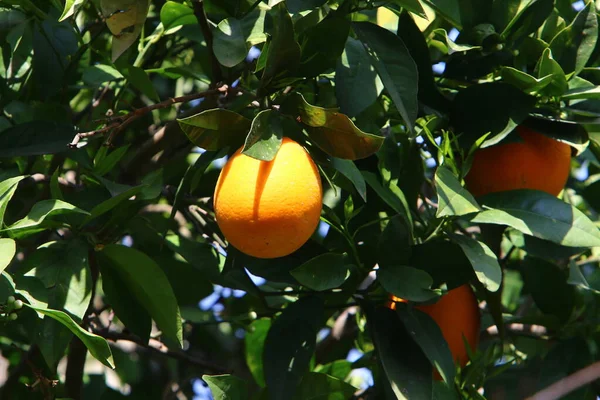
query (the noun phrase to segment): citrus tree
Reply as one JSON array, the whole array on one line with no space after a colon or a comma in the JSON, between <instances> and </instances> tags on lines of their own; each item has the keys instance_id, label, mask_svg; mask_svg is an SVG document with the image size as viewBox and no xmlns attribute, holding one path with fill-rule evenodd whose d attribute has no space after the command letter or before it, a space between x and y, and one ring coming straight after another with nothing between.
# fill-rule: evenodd
<instances>
[{"instance_id":1,"label":"citrus tree","mask_svg":"<svg viewBox=\"0 0 600 400\"><path fill-rule=\"evenodd\" d=\"M559 0L0 0L0 397L4 399L286 399L596 399L599 393L600 299L600 126L600 45L598 41L598 2Z\"/></svg>"}]
</instances>

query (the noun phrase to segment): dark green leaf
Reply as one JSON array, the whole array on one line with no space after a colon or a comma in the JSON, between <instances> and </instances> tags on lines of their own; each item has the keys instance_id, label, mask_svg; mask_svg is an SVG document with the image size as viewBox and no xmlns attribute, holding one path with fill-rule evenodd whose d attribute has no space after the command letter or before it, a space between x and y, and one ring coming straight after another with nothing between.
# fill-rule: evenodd
<instances>
[{"instance_id":1,"label":"dark green leaf","mask_svg":"<svg viewBox=\"0 0 600 400\"><path fill-rule=\"evenodd\" d=\"M600 99L600 86L596 86L592 87L588 87L573 89L568 91L562 95L562 100L569 100L592 99Z\"/></svg>"},{"instance_id":2,"label":"dark green leaf","mask_svg":"<svg viewBox=\"0 0 600 400\"><path fill-rule=\"evenodd\" d=\"M298 74L304 77L312 77L335 67L337 61L344 49L350 28L350 23L347 19L334 17L325 19L299 36L298 40L302 50ZM327 36L327 40L322 39Z\"/></svg>"},{"instance_id":3,"label":"dark green leaf","mask_svg":"<svg viewBox=\"0 0 600 400\"><path fill-rule=\"evenodd\" d=\"M377 100L383 89L383 85L373 66L371 64L370 57L363 46L361 42L348 36L344 51L338 59L336 68L335 81L335 85L336 95L341 112L351 117L358 115Z\"/></svg>"},{"instance_id":4,"label":"dark green leaf","mask_svg":"<svg viewBox=\"0 0 600 400\"><path fill-rule=\"evenodd\" d=\"M160 18L165 30L165 34L175 33L181 26L186 25L196 24L198 23L192 8L185 4L181 4L174 1L167 1L162 7L160 13Z\"/></svg>"},{"instance_id":5,"label":"dark green leaf","mask_svg":"<svg viewBox=\"0 0 600 400\"><path fill-rule=\"evenodd\" d=\"M312 296L302 298L288 306L272 325L266 338L263 356L263 364L265 381L269 389L270 399L275 400L289 400L289 393L295 393L302 378L308 372L310 360L315 350L317 332L321 328L324 317L323 303L321 299Z\"/></svg>"},{"instance_id":6,"label":"dark green leaf","mask_svg":"<svg viewBox=\"0 0 600 400\"><path fill-rule=\"evenodd\" d=\"M569 73L574 72L575 75L579 74L585 66L594 50L598 37L598 20L594 3L588 2L582 10L577 15L571 24L558 33L550 43L550 49L565 71Z\"/></svg>"},{"instance_id":7,"label":"dark green leaf","mask_svg":"<svg viewBox=\"0 0 600 400\"><path fill-rule=\"evenodd\" d=\"M445 284L448 290L458 287L468 282L474 278L473 269L470 264L461 247L454 243L439 239L434 239L421 244L412 246L410 258L407 264L426 271L433 279L435 288Z\"/></svg>"},{"instance_id":8,"label":"dark green leaf","mask_svg":"<svg viewBox=\"0 0 600 400\"><path fill-rule=\"evenodd\" d=\"M438 296L438 292L431 289L433 282L432 277L425 271L413 267L393 265L388 265L384 267L380 267L377 273L378 280L385 290L400 298L411 301L424 302L432 299Z\"/></svg>"},{"instance_id":9,"label":"dark green leaf","mask_svg":"<svg viewBox=\"0 0 600 400\"><path fill-rule=\"evenodd\" d=\"M286 4L290 12L294 14L301 11L313 9L322 5L328 1L326 0L286 0Z\"/></svg>"},{"instance_id":10,"label":"dark green leaf","mask_svg":"<svg viewBox=\"0 0 600 400\"><path fill-rule=\"evenodd\" d=\"M389 220L379 240L378 247L378 263L380 267L384 267L396 265L407 265L411 254L411 236L409 228L397 217Z\"/></svg>"},{"instance_id":11,"label":"dark green leaf","mask_svg":"<svg viewBox=\"0 0 600 400\"><path fill-rule=\"evenodd\" d=\"M70 143L75 135L74 125L49 121L33 121L17 125L11 128L5 130L0 133L0 158L38 155L59 153L68 150L67 144Z\"/></svg>"},{"instance_id":12,"label":"dark green leaf","mask_svg":"<svg viewBox=\"0 0 600 400\"><path fill-rule=\"evenodd\" d=\"M208 385L211 390L214 400L243 400L249 398L247 383L241 379L233 375L217 375L211 376L207 375L203 375L202 378Z\"/></svg>"},{"instance_id":13,"label":"dark green leaf","mask_svg":"<svg viewBox=\"0 0 600 400\"><path fill-rule=\"evenodd\" d=\"M327 364L318 366L313 370L316 372L323 373L341 380L345 380L351 372L353 368L352 363L346 360L336 360Z\"/></svg>"},{"instance_id":14,"label":"dark green leaf","mask_svg":"<svg viewBox=\"0 0 600 400\"><path fill-rule=\"evenodd\" d=\"M124 191L112 192L113 197L100 203L91 210L88 217L84 220L83 225L94 219L108 212L121 204L126 201L127 201L141 192L148 186L144 185L139 185L141 186L130 187L132 188L116 186L115 188L121 189L125 189Z\"/></svg>"},{"instance_id":15,"label":"dark green leaf","mask_svg":"<svg viewBox=\"0 0 600 400\"><path fill-rule=\"evenodd\" d=\"M242 153L249 156L262 161L270 161L274 159L281 145L284 134L282 116L279 112L272 110L263 110L253 119Z\"/></svg>"},{"instance_id":16,"label":"dark green leaf","mask_svg":"<svg viewBox=\"0 0 600 400\"><path fill-rule=\"evenodd\" d=\"M129 289L138 301L143 306L153 319L166 337L174 341L182 347L182 327L180 314L176 298L166 276L160 267L147 255L137 250L119 245L107 245L99 255L102 269L109 268L121 277L122 281Z\"/></svg>"},{"instance_id":17,"label":"dark green leaf","mask_svg":"<svg viewBox=\"0 0 600 400\"><path fill-rule=\"evenodd\" d=\"M396 305L396 311L400 319L411 336L413 340L417 343L430 362L437 370L448 385L453 385L455 374L455 367L453 357L446 341L439 326L429 315L400 303Z\"/></svg>"},{"instance_id":18,"label":"dark green leaf","mask_svg":"<svg viewBox=\"0 0 600 400\"><path fill-rule=\"evenodd\" d=\"M88 67L83 71L82 80L89 85L95 87L99 86L104 83L124 78L122 74L116 69L108 65L99 64Z\"/></svg>"},{"instance_id":19,"label":"dark green leaf","mask_svg":"<svg viewBox=\"0 0 600 400\"><path fill-rule=\"evenodd\" d=\"M86 0L66 0L62 15L59 18L59 23L75 14L85 1Z\"/></svg>"},{"instance_id":20,"label":"dark green leaf","mask_svg":"<svg viewBox=\"0 0 600 400\"><path fill-rule=\"evenodd\" d=\"M126 328L139 337L143 343L147 343L150 336L152 325L152 321L150 316L143 305L139 302L134 293L131 292L126 282L123 280L118 272L110 268L102 268L102 287L108 303L116 315Z\"/></svg>"},{"instance_id":21,"label":"dark green leaf","mask_svg":"<svg viewBox=\"0 0 600 400\"><path fill-rule=\"evenodd\" d=\"M339 287L348 277L350 272L348 268L345 264L345 257L343 254L331 253L325 253L314 258L306 262L297 268L290 271L290 274L295 278L303 285L313 290L320 291L328 290Z\"/></svg>"},{"instance_id":22,"label":"dark green leaf","mask_svg":"<svg viewBox=\"0 0 600 400\"><path fill-rule=\"evenodd\" d=\"M437 168L435 175L435 185L438 197L438 209L436 213L436 217L453 216L458 216L480 211L481 208L473 197L460 183L451 171L446 166L441 166Z\"/></svg>"},{"instance_id":23,"label":"dark green leaf","mask_svg":"<svg viewBox=\"0 0 600 400\"><path fill-rule=\"evenodd\" d=\"M554 264L532 257L526 257L522 265L522 274L526 290L530 292L536 304L542 312L549 314L556 315L562 322L566 322L569 318L573 310L575 303L575 288L567 283L567 274Z\"/></svg>"},{"instance_id":24,"label":"dark green leaf","mask_svg":"<svg viewBox=\"0 0 600 400\"><path fill-rule=\"evenodd\" d=\"M541 93L547 95L562 95L568 88L567 79L563 70L560 65L552 56L552 51L548 48L543 51L537 66L538 76L541 80L549 77L549 81L545 83L543 88L540 89Z\"/></svg>"},{"instance_id":25,"label":"dark green leaf","mask_svg":"<svg viewBox=\"0 0 600 400\"><path fill-rule=\"evenodd\" d=\"M230 146L236 148L242 145L251 127L251 121L237 113L223 109L211 109L183 119L178 119L179 125L191 142L200 147L207 150L218 150L226 146Z\"/></svg>"},{"instance_id":26,"label":"dark green leaf","mask_svg":"<svg viewBox=\"0 0 600 400\"><path fill-rule=\"evenodd\" d=\"M215 29L213 47L214 53L219 63L226 67L231 68L245 60L248 50L245 37L240 20L233 18L229 18L221 21Z\"/></svg>"},{"instance_id":27,"label":"dark green leaf","mask_svg":"<svg viewBox=\"0 0 600 400\"><path fill-rule=\"evenodd\" d=\"M478 280L482 283L485 288L491 292L495 292L499 289L502 279L502 270L497 258L493 251L484 243L476 240L468 236L452 234L450 236L455 243L460 245L471 264Z\"/></svg>"},{"instance_id":28,"label":"dark green leaf","mask_svg":"<svg viewBox=\"0 0 600 400\"><path fill-rule=\"evenodd\" d=\"M515 13L505 26L501 34L502 37L515 41L534 32L545 22L552 12L554 7L554 1L550 0L539 0L535 1L526 1L524 7L522 1L513 2L517 7ZM502 11L507 9L506 4L502 2L498 2L493 4L498 6L501 10L492 10L492 18L497 15L497 11Z\"/></svg>"},{"instance_id":29,"label":"dark green leaf","mask_svg":"<svg viewBox=\"0 0 600 400\"><path fill-rule=\"evenodd\" d=\"M410 334L401 322L396 313L388 308L379 307L367 315L372 331L373 341L388 381L397 399L418 400L432 399L432 368L426 356L419 345L415 343Z\"/></svg>"},{"instance_id":30,"label":"dark green leaf","mask_svg":"<svg viewBox=\"0 0 600 400\"><path fill-rule=\"evenodd\" d=\"M407 202L401 190L397 186L390 184L390 186L383 186L379 181L377 177L374 173L366 171L361 171L364 178L367 183L377 194L380 198L406 221L408 226L412 226L412 220Z\"/></svg>"},{"instance_id":31,"label":"dark green leaf","mask_svg":"<svg viewBox=\"0 0 600 400\"><path fill-rule=\"evenodd\" d=\"M417 96L418 74L417 67L402 39L385 29L368 22L354 22L352 26L359 39L371 57L371 61L406 125L412 132L417 115L418 107Z\"/></svg>"},{"instance_id":32,"label":"dark green leaf","mask_svg":"<svg viewBox=\"0 0 600 400\"><path fill-rule=\"evenodd\" d=\"M503 81L517 87L528 94L533 94L540 91L550 84L555 79L555 75L546 75L540 78L536 78L528 74L527 73L511 67L502 67L501 73Z\"/></svg>"},{"instance_id":33,"label":"dark green leaf","mask_svg":"<svg viewBox=\"0 0 600 400\"><path fill-rule=\"evenodd\" d=\"M505 137L528 116L536 101L535 97L529 96L510 84L498 82L474 85L460 91L454 99L451 121L455 128L455 133L462 133L460 140L463 147L468 148L486 133L491 133L481 147L485 147L497 143Z\"/></svg>"},{"instance_id":34,"label":"dark green leaf","mask_svg":"<svg viewBox=\"0 0 600 400\"><path fill-rule=\"evenodd\" d=\"M160 101L159 97L153 84L145 70L141 68L134 66L127 66L119 70L124 75L128 82L132 85L144 95L150 99L156 102Z\"/></svg>"},{"instance_id":35,"label":"dark green leaf","mask_svg":"<svg viewBox=\"0 0 600 400\"><path fill-rule=\"evenodd\" d=\"M269 43L264 70L262 75L260 88L259 92L269 92L271 88L276 87L279 80L291 74L298 68L301 52L299 44L296 41L292 20L286 8L285 2L280 2L273 7L270 14L273 21L273 30L271 34L272 39Z\"/></svg>"},{"instance_id":36,"label":"dark green leaf","mask_svg":"<svg viewBox=\"0 0 600 400\"><path fill-rule=\"evenodd\" d=\"M545 192L530 190L515 190L487 195L479 200L483 205L492 208L481 212L470 218L471 222L497 224L510 226L526 234L567 246L578 247L591 247L600 245L600 232L593 222L578 209Z\"/></svg>"},{"instance_id":37,"label":"dark green leaf","mask_svg":"<svg viewBox=\"0 0 600 400\"><path fill-rule=\"evenodd\" d=\"M281 111L286 114L298 117L303 124L308 125L309 136L319 147L332 156L352 160L368 157L377 151L383 142L383 137L361 131L347 116L336 111L311 105L298 93L292 93L281 106Z\"/></svg>"},{"instance_id":38,"label":"dark green leaf","mask_svg":"<svg viewBox=\"0 0 600 400\"><path fill-rule=\"evenodd\" d=\"M65 313L61 311L42 308L25 303L26 306L40 313L58 321L65 326L83 342L90 352L91 355L103 364L113 369L115 368L112 353L106 340L100 336L91 333L83 329L77 324Z\"/></svg>"},{"instance_id":39,"label":"dark green leaf","mask_svg":"<svg viewBox=\"0 0 600 400\"><path fill-rule=\"evenodd\" d=\"M263 318L252 322L245 337L245 351L246 363L256 382L260 386L265 387L264 370L262 356L263 355L264 343L271 325L271 319Z\"/></svg>"},{"instance_id":40,"label":"dark green leaf","mask_svg":"<svg viewBox=\"0 0 600 400\"><path fill-rule=\"evenodd\" d=\"M353 161L343 159L332 157L332 166L343 175L350 180L356 189L357 192L362 199L366 202L367 200L367 192L366 183L359 169L358 169Z\"/></svg>"},{"instance_id":41,"label":"dark green leaf","mask_svg":"<svg viewBox=\"0 0 600 400\"><path fill-rule=\"evenodd\" d=\"M297 392L294 397L295 400L346 400L352 397L352 396L357 389L344 381L327 375L323 373L310 372L304 376Z\"/></svg>"},{"instance_id":42,"label":"dark green leaf","mask_svg":"<svg viewBox=\"0 0 600 400\"><path fill-rule=\"evenodd\" d=\"M98 160L94 160L94 172L99 176L103 176L110 172L124 156L129 148L129 144L125 146L122 146L112 151L106 156Z\"/></svg>"}]
</instances>

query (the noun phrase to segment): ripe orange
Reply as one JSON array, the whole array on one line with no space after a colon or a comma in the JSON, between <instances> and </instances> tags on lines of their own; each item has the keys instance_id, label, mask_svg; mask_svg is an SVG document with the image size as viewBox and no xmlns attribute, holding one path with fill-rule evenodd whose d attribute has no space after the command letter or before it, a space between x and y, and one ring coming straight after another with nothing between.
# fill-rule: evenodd
<instances>
[{"instance_id":1,"label":"ripe orange","mask_svg":"<svg viewBox=\"0 0 600 400\"><path fill-rule=\"evenodd\" d=\"M242 147L229 159L221 172L214 192L214 206L217 224L230 244L249 255L260 258L273 258L286 256L301 247L310 237L318 225L322 206L322 188L319 173L312 159L303 147L289 138L284 138L277 154L272 161L261 161L241 153Z\"/></svg>"},{"instance_id":2,"label":"ripe orange","mask_svg":"<svg viewBox=\"0 0 600 400\"><path fill-rule=\"evenodd\" d=\"M517 132L524 142L502 144L477 150L474 156L472 166L465 179L467 189L476 197L490 193L519 189L532 189L544 191L555 196L561 192L569 176L570 168L571 149L569 145L555 140L523 126L518 126Z\"/></svg>"},{"instance_id":3,"label":"ripe orange","mask_svg":"<svg viewBox=\"0 0 600 400\"><path fill-rule=\"evenodd\" d=\"M466 284L451 290L443 296L434 304L416 306L417 309L429 315L438 325L448 345L455 362L458 362L461 367L465 366L469 360L467 350L463 341L463 335L471 349L475 350L478 345L480 326L480 315L477 300L470 286ZM389 304L390 309L395 309L397 305L393 302L407 302L392 295L392 300ZM442 378L436 370L433 375L439 380Z\"/></svg>"}]
</instances>

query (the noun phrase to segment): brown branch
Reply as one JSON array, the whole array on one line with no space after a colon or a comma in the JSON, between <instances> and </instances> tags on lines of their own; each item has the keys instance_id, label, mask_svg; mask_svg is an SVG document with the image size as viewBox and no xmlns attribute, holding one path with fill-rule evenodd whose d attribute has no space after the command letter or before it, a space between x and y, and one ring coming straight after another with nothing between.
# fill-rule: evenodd
<instances>
[{"instance_id":1,"label":"brown branch","mask_svg":"<svg viewBox=\"0 0 600 400\"><path fill-rule=\"evenodd\" d=\"M213 75L213 84L219 85L223 80L221 68L213 49L213 36L204 7L203 0L197 0L193 2L194 12L206 42L208 51L210 56Z\"/></svg>"},{"instance_id":2,"label":"brown branch","mask_svg":"<svg viewBox=\"0 0 600 400\"><path fill-rule=\"evenodd\" d=\"M600 378L600 360L564 378L559 380L542 390L527 398L526 400L555 400L561 398L567 394L588 384L599 378Z\"/></svg>"},{"instance_id":3,"label":"brown branch","mask_svg":"<svg viewBox=\"0 0 600 400\"><path fill-rule=\"evenodd\" d=\"M77 133L69 145L70 148L76 148L81 139L92 137L101 134L112 131L109 141L120 131L135 120L144 115L158 109L168 108L174 104L186 102L206 97L211 95L222 94L226 93L230 90L238 91L234 88L230 88L226 85L222 85L217 88L198 93L171 98L156 104L137 109L127 114L108 119L108 124L102 128L87 132Z\"/></svg>"},{"instance_id":4,"label":"brown branch","mask_svg":"<svg viewBox=\"0 0 600 400\"><path fill-rule=\"evenodd\" d=\"M226 368L208 361L195 357L185 352L176 350L169 349L165 344L155 339L150 339L148 343L146 343L137 336L134 335L108 331L110 332L96 332L101 336L110 341L117 342L120 340L131 342L154 353L159 354L179 360L189 363L208 371L222 374L231 373Z\"/></svg>"}]
</instances>

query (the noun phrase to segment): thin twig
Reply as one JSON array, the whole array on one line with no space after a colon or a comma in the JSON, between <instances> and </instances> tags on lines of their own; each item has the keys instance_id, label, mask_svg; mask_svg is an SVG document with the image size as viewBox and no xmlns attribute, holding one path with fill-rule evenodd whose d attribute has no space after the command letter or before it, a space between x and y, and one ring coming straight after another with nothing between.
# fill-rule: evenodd
<instances>
[{"instance_id":1,"label":"thin twig","mask_svg":"<svg viewBox=\"0 0 600 400\"><path fill-rule=\"evenodd\" d=\"M592 382L600 377L600 361L598 361L554 383L542 390L527 398L526 400L555 400L561 398L567 394Z\"/></svg>"},{"instance_id":2,"label":"thin twig","mask_svg":"<svg viewBox=\"0 0 600 400\"><path fill-rule=\"evenodd\" d=\"M110 119L108 124L104 127L93 131L78 133L68 145L71 148L76 148L81 139L88 138L114 130L118 132L135 120L140 117L155 110L160 109L167 108L177 103L181 103L203 98L207 96L226 93L229 90L238 90L234 88L230 88L226 85L221 85L220 87L202 92L178 97L170 98L164 101L152 105L137 109L127 114L118 116ZM114 131L111 136L114 136Z\"/></svg>"},{"instance_id":3,"label":"thin twig","mask_svg":"<svg viewBox=\"0 0 600 400\"><path fill-rule=\"evenodd\" d=\"M223 78L221 68L213 50L213 37L212 32L204 7L203 0L197 0L193 2L194 12L197 19L207 45L207 47L211 61L213 76L213 84L218 84L223 81Z\"/></svg>"},{"instance_id":4,"label":"thin twig","mask_svg":"<svg viewBox=\"0 0 600 400\"><path fill-rule=\"evenodd\" d=\"M127 341L137 344L138 346L149 350L155 353L161 354L169 357L184 361L212 372L225 374L230 372L226 368L208 361L197 358L185 352L170 349L163 343L155 339L150 339L148 343L146 343L137 336L128 334L113 332L96 332L101 336L110 341L116 342L120 340Z\"/></svg>"}]
</instances>

